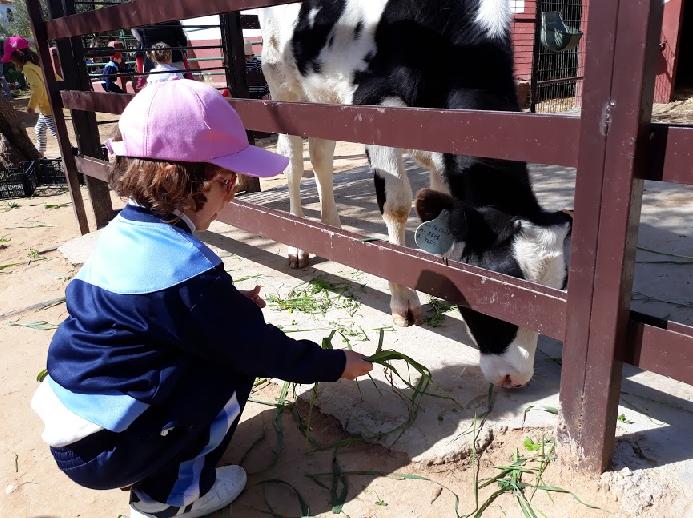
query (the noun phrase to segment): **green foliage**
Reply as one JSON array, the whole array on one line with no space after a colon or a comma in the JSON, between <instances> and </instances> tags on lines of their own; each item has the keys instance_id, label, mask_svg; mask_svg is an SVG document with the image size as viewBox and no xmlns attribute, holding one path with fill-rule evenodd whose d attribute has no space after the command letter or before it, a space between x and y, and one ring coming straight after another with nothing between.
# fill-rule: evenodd
<instances>
[{"instance_id":1,"label":"green foliage","mask_svg":"<svg viewBox=\"0 0 693 518\"><path fill-rule=\"evenodd\" d=\"M56 324L50 323L46 321L35 321L31 322L25 323L14 322L9 324L10 326L19 327L23 327L35 330L40 330L45 331L58 329L56 328L60 327Z\"/></svg>"},{"instance_id":2,"label":"green foliage","mask_svg":"<svg viewBox=\"0 0 693 518\"><path fill-rule=\"evenodd\" d=\"M628 419L624 413L618 415L618 421L625 424L634 424L634 422Z\"/></svg>"},{"instance_id":3,"label":"green foliage","mask_svg":"<svg viewBox=\"0 0 693 518\"><path fill-rule=\"evenodd\" d=\"M11 9L11 19L6 26L0 26L0 36L6 36L19 35L29 39L33 39L33 34L30 20L27 8L26 1L22 0L18 0L13 3ZM44 19L47 19L48 8L47 7L47 0L39 0Z\"/></svg>"},{"instance_id":4,"label":"green foliage","mask_svg":"<svg viewBox=\"0 0 693 518\"><path fill-rule=\"evenodd\" d=\"M441 325L445 317L445 314L452 310L455 306L441 299L432 298L429 303L430 305L430 310L423 322L430 327L437 327Z\"/></svg>"},{"instance_id":5,"label":"green foliage","mask_svg":"<svg viewBox=\"0 0 693 518\"><path fill-rule=\"evenodd\" d=\"M526 450L531 452L538 451L540 450L542 446L541 443L538 443L534 441L531 437L527 436L524 440L523 444Z\"/></svg>"},{"instance_id":6,"label":"green foliage","mask_svg":"<svg viewBox=\"0 0 693 518\"><path fill-rule=\"evenodd\" d=\"M267 299L274 307L291 313L295 311L313 315L320 314L324 315L331 309L343 309L352 317L356 314L360 306L347 285L342 283L331 283L317 276L308 282L293 288L286 297L271 295Z\"/></svg>"}]
</instances>

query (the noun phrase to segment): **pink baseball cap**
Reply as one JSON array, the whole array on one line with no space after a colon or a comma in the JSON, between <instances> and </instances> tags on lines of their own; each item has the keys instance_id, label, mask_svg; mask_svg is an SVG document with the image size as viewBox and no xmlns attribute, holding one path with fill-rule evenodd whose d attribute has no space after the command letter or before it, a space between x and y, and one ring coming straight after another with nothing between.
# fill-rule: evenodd
<instances>
[{"instance_id":1,"label":"pink baseball cap","mask_svg":"<svg viewBox=\"0 0 693 518\"><path fill-rule=\"evenodd\" d=\"M29 42L24 38L20 36L13 36L5 38L2 58L0 60L3 63L7 63L10 61L12 53L17 50L21 50L29 48Z\"/></svg>"},{"instance_id":2,"label":"pink baseball cap","mask_svg":"<svg viewBox=\"0 0 693 518\"><path fill-rule=\"evenodd\" d=\"M186 162L199 162L210 163L235 172L258 177L270 177L281 173L289 163L287 158L249 144L245 129L237 113L217 90L202 82L183 79L150 84L134 97L123 112L119 124L123 141L110 141L110 148L116 156Z\"/></svg>"}]
</instances>

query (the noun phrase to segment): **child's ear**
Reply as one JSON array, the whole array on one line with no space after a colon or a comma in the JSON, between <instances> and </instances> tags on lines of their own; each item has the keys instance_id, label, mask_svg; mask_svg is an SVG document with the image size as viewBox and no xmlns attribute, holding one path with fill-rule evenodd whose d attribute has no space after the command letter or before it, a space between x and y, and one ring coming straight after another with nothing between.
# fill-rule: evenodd
<instances>
[{"instance_id":1,"label":"child's ear","mask_svg":"<svg viewBox=\"0 0 693 518\"><path fill-rule=\"evenodd\" d=\"M422 189L417 193L416 200L416 211L422 221L424 222L432 220L438 217L443 210L451 210L454 205L454 198L447 194L430 189Z\"/></svg>"}]
</instances>

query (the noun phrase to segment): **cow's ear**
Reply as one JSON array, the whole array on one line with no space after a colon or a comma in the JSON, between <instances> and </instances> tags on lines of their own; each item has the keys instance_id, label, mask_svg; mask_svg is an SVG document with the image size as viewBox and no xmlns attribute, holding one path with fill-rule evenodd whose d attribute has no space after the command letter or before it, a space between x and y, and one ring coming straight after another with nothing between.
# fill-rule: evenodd
<instances>
[{"instance_id":1,"label":"cow's ear","mask_svg":"<svg viewBox=\"0 0 693 518\"><path fill-rule=\"evenodd\" d=\"M443 210L451 210L454 205L454 198L450 195L429 189L422 189L417 193L416 200L416 210L419 217L423 222L429 221L438 217Z\"/></svg>"}]
</instances>

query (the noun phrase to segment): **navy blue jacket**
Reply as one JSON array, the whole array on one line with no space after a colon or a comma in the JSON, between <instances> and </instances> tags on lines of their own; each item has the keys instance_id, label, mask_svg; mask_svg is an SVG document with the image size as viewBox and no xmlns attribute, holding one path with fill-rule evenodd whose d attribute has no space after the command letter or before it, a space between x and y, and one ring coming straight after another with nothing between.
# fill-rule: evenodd
<instances>
[{"instance_id":1,"label":"navy blue jacket","mask_svg":"<svg viewBox=\"0 0 693 518\"><path fill-rule=\"evenodd\" d=\"M105 228L91 257L68 286L66 296L69 315L54 335L48 354L48 383L62 404L75 414L108 430L120 432L133 426L154 432L180 426L200 426L211 422L234 393L242 410L256 377L278 378L300 383L337 381L344 370L345 356L342 351L326 351L311 341L291 339L277 328L265 322L261 310L235 288L219 257L193 235L183 222L173 225L163 221L142 207L129 205Z\"/></svg>"}]
</instances>

